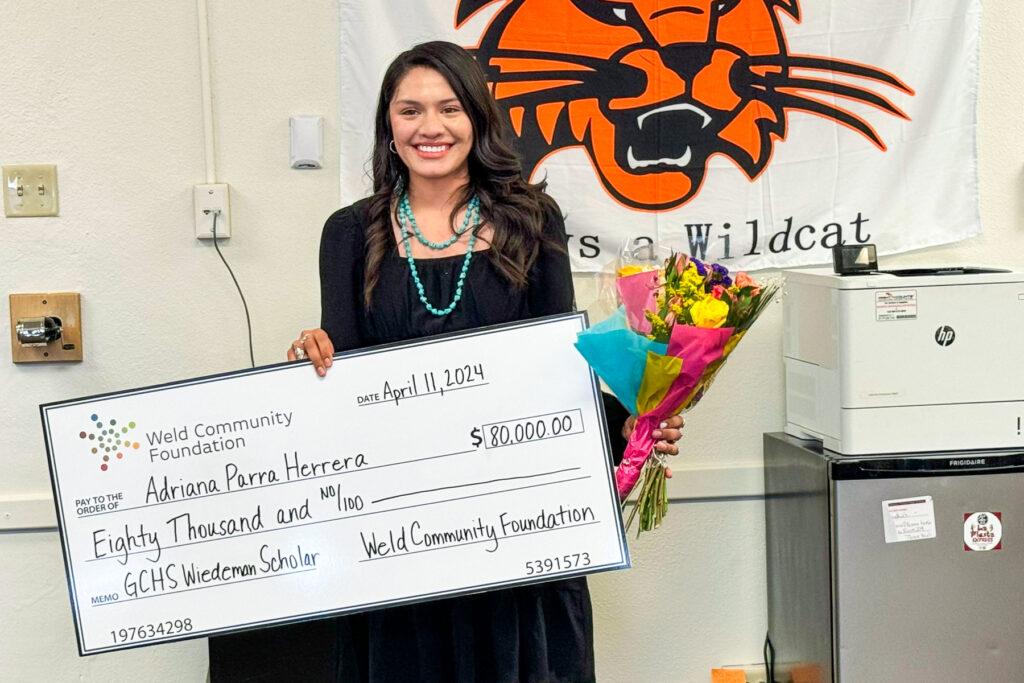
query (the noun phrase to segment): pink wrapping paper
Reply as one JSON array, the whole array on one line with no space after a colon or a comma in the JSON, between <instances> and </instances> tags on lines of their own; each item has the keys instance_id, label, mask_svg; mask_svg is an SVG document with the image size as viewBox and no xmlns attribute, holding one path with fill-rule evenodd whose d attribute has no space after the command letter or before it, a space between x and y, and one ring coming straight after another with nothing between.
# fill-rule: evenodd
<instances>
[{"instance_id":1,"label":"pink wrapping paper","mask_svg":"<svg viewBox=\"0 0 1024 683\"><path fill-rule=\"evenodd\" d=\"M631 328L641 334L645 335L650 334L652 327L643 312L656 310L656 293L660 283L660 273L656 270L651 270L617 278L616 285Z\"/></svg>"},{"instance_id":2,"label":"pink wrapping paper","mask_svg":"<svg viewBox=\"0 0 1024 683\"><path fill-rule=\"evenodd\" d=\"M651 454L657 440L652 435L661 422L687 407L682 404L699 382L707 366L721 357L734 328L700 328L687 325L677 325L673 329L669 340L667 354L684 359L682 369L678 377L674 380L663 398L655 408L639 416L621 462L616 471L616 484L620 499L625 499L635 486L641 474L643 465Z\"/></svg>"}]
</instances>

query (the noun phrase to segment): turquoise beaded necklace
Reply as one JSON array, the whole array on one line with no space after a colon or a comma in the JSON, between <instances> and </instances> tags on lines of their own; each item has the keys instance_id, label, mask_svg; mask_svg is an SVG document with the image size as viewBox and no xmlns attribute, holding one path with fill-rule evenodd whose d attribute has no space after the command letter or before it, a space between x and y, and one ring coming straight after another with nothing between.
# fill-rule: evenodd
<instances>
[{"instance_id":1,"label":"turquoise beaded necklace","mask_svg":"<svg viewBox=\"0 0 1024 683\"><path fill-rule=\"evenodd\" d=\"M469 228L470 223L479 215L479 200L475 195L469 200L462 225L451 237L442 242L436 242L428 239L419 228L414 217L409 200L408 193L404 193L399 203L399 215L405 218L412 227L413 232L420 243L429 248L437 250L445 249L455 243Z\"/></svg>"},{"instance_id":2,"label":"turquoise beaded necklace","mask_svg":"<svg viewBox=\"0 0 1024 683\"><path fill-rule=\"evenodd\" d=\"M477 236L476 231L479 224L469 227L469 213L479 213L479 202L474 196L467 207L467 215L461 231L456 233L447 244L429 241L423 236L417 225L405 194L400 202L398 214L400 232L410 272L420 300L431 314L440 317L450 314L456 307L462 296L464 283L471 261ZM456 290L452 300L446 308L440 309L431 304L427 298L411 251L410 234L407 223L411 224L412 230L424 245L439 250L451 245L468 230L471 231L463 264L457 280Z\"/></svg>"}]
</instances>

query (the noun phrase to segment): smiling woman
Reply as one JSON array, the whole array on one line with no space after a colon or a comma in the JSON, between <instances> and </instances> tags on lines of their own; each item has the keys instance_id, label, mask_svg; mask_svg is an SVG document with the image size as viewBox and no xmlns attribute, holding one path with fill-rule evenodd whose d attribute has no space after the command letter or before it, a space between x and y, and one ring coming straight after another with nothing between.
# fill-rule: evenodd
<instances>
[{"instance_id":1,"label":"smiling woman","mask_svg":"<svg viewBox=\"0 0 1024 683\"><path fill-rule=\"evenodd\" d=\"M572 311L574 298L562 215L543 187L525 180L507 128L477 62L463 49L448 42L422 43L397 57L385 73L377 105L373 167L374 194L330 216L324 228L320 249L322 327L302 331L289 350L288 359L308 358L321 376L329 372L333 352ZM210 661L212 680L475 681L589 681L594 679L592 612L586 580L575 578L210 639ZM609 397L605 407L616 438L627 414ZM467 382L475 375L472 366L455 369L445 381ZM675 423L664 435L666 439L679 438Z\"/></svg>"},{"instance_id":2,"label":"smiling woman","mask_svg":"<svg viewBox=\"0 0 1024 683\"><path fill-rule=\"evenodd\" d=\"M423 66L412 69L402 80L389 107L389 115L395 151L416 181L447 179L464 184L468 181L468 158L473 142L473 129L471 121L446 80L436 71Z\"/></svg>"}]
</instances>

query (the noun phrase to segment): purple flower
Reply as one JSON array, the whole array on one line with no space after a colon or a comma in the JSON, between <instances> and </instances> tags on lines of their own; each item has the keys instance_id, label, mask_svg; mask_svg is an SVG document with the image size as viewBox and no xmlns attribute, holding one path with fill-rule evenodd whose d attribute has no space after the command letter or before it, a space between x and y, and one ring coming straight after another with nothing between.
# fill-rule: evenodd
<instances>
[{"instance_id":1,"label":"purple flower","mask_svg":"<svg viewBox=\"0 0 1024 683\"><path fill-rule=\"evenodd\" d=\"M732 284L732 279L729 275L729 272L727 268L717 263L710 266L712 271L710 279L712 283L720 284L727 287Z\"/></svg>"},{"instance_id":2,"label":"purple flower","mask_svg":"<svg viewBox=\"0 0 1024 683\"><path fill-rule=\"evenodd\" d=\"M695 258L691 258L690 260L696 267L698 274L702 276L707 276L707 268L703 262Z\"/></svg>"}]
</instances>

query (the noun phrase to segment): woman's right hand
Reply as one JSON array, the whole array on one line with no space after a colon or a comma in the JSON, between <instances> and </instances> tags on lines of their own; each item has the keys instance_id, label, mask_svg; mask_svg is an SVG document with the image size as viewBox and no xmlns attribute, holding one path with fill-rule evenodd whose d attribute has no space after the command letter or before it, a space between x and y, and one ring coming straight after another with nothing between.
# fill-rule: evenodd
<instances>
[{"instance_id":1,"label":"woman's right hand","mask_svg":"<svg viewBox=\"0 0 1024 683\"><path fill-rule=\"evenodd\" d=\"M327 369L331 367L334 348L327 334L323 329L317 328L303 330L289 348L286 356L290 361L303 360L310 360L318 375L322 377L326 375Z\"/></svg>"}]
</instances>

